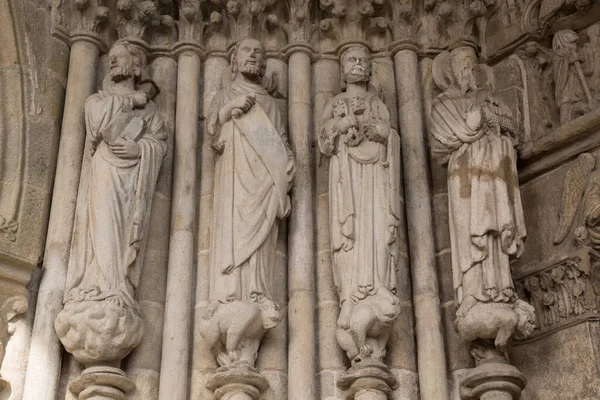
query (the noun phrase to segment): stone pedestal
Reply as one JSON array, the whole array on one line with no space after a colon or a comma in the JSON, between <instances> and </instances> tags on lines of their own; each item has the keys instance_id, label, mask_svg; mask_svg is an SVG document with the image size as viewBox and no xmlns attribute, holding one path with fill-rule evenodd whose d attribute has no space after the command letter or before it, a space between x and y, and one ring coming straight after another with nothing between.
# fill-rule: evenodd
<instances>
[{"instance_id":1,"label":"stone pedestal","mask_svg":"<svg viewBox=\"0 0 600 400\"><path fill-rule=\"evenodd\" d=\"M391 374L388 367L384 364L376 360L368 360L357 363L353 366L341 376L337 383L340 388L347 391L347 400L386 400L389 393L390 393L398 387L397 381Z\"/></svg>"},{"instance_id":2,"label":"stone pedestal","mask_svg":"<svg viewBox=\"0 0 600 400\"><path fill-rule=\"evenodd\" d=\"M207 382L206 387L214 392L214 400L258 400L261 393L268 389L269 385L267 379L259 373L257 369L245 363L235 363L218 369L211 379Z\"/></svg>"},{"instance_id":3,"label":"stone pedestal","mask_svg":"<svg viewBox=\"0 0 600 400\"><path fill-rule=\"evenodd\" d=\"M483 362L468 372L461 383L461 400L516 400L520 398L520 395L526 384L526 378L517 368L505 362L501 362L499 359L487 362Z\"/></svg>"},{"instance_id":4,"label":"stone pedestal","mask_svg":"<svg viewBox=\"0 0 600 400\"><path fill-rule=\"evenodd\" d=\"M79 400L125 400L127 394L133 392L136 386L132 380L119 368L102 366L100 367L91 367L84 370L79 378L70 384L69 389L77 396Z\"/></svg>"}]
</instances>

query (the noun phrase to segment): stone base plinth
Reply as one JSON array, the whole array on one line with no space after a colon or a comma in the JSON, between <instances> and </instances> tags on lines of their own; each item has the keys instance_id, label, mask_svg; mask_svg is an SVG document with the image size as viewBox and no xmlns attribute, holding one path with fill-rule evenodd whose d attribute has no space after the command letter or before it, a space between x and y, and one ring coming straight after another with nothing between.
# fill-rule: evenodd
<instances>
[{"instance_id":1,"label":"stone base plinth","mask_svg":"<svg viewBox=\"0 0 600 400\"><path fill-rule=\"evenodd\" d=\"M133 392L136 387L135 383L119 368L99 366L101 367L91 367L84 370L79 378L72 382L68 388L77 396L79 400L125 400L127 394Z\"/></svg>"},{"instance_id":2,"label":"stone base plinth","mask_svg":"<svg viewBox=\"0 0 600 400\"><path fill-rule=\"evenodd\" d=\"M397 381L389 371L389 368L381 362L376 360L366 360L357 363L342 375L337 382L338 387L347 391L347 400L387 400L387 395L397 388Z\"/></svg>"},{"instance_id":3,"label":"stone base plinth","mask_svg":"<svg viewBox=\"0 0 600 400\"><path fill-rule=\"evenodd\" d=\"M461 383L460 393L461 395L461 400L516 400L520 398L520 395L526 384L526 378L517 368L507 363L495 362L484 362L467 372Z\"/></svg>"},{"instance_id":4,"label":"stone base plinth","mask_svg":"<svg viewBox=\"0 0 600 400\"><path fill-rule=\"evenodd\" d=\"M267 379L260 374L258 370L245 363L238 363L226 366L218 369L211 379L207 382L206 387L214 392L214 400L255 400L259 399L261 393L268 389L269 385Z\"/></svg>"}]
</instances>

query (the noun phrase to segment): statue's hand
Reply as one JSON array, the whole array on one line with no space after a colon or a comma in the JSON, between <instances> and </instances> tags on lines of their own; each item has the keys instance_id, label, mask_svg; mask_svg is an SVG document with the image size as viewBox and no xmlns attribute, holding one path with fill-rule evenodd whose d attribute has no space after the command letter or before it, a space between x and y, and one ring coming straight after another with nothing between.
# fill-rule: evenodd
<instances>
[{"instance_id":1,"label":"statue's hand","mask_svg":"<svg viewBox=\"0 0 600 400\"><path fill-rule=\"evenodd\" d=\"M356 117L352 116L347 116L341 118L338 123L338 129L342 134L346 134L351 128L355 128L358 129L359 127L358 121L357 121Z\"/></svg>"},{"instance_id":2,"label":"statue's hand","mask_svg":"<svg viewBox=\"0 0 600 400\"><path fill-rule=\"evenodd\" d=\"M234 118L238 118L245 113L249 111L256 101L256 96L253 94L249 95L243 95L239 96L233 100L231 104L232 110L231 116Z\"/></svg>"},{"instance_id":3,"label":"statue's hand","mask_svg":"<svg viewBox=\"0 0 600 400\"><path fill-rule=\"evenodd\" d=\"M472 130L479 130L482 124L482 113L480 108L478 107L473 107L467 112L466 119L466 123L468 127Z\"/></svg>"},{"instance_id":4,"label":"statue's hand","mask_svg":"<svg viewBox=\"0 0 600 400\"><path fill-rule=\"evenodd\" d=\"M109 145L109 147L113 154L123 159L135 159L140 157L141 151L139 145L134 141L129 139L119 138L114 143Z\"/></svg>"},{"instance_id":5,"label":"statue's hand","mask_svg":"<svg viewBox=\"0 0 600 400\"><path fill-rule=\"evenodd\" d=\"M131 96L133 103L133 108L144 108L148 102L149 100L148 94L144 91L138 90Z\"/></svg>"}]
</instances>

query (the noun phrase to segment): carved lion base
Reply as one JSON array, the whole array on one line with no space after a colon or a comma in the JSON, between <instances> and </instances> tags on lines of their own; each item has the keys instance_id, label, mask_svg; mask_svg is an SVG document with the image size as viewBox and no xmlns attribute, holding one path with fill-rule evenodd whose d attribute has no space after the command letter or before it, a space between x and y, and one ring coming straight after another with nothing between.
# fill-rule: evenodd
<instances>
[{"instance_id":1,"label":"carved lion base","mask_svg":"<svg viewBox=\"0 0 600 400\"><path fill-rule=\"evenodd\" d=\"M135 383L119 368L109 367L92 367L84 370L79 378L78 378L69 385L71 392L78 396L78 400L125 400L127 394L133 392L136 387Z\"/></svg>"},{"instance_id":2,"label":"carved lion base","mask_svg":"<svg viewBox=\"0 0 600 400\"><path fill-rule=\"evenodd\" d=\"M337 383L338 387L347 391L346 399L351 400L387 400L388 394L398 387L397 380L391 375L387 366L381 362L373 359L369 359L355 364L341 376Z\"/></svg>"},{"instance_id":3,"label":"carved lion base","mask_svg":"<svg viewBox=\"0 0 600 400\"><path fill-rule=\"evenodd\" d=\"M215 375L207 382L206 387L214 392L214 400L255 400L259 399L261 393L268 389L269 385L265 377L261 375L257 369L245 363L235 363L217 369Z\"/></svg>"}]
</instances>

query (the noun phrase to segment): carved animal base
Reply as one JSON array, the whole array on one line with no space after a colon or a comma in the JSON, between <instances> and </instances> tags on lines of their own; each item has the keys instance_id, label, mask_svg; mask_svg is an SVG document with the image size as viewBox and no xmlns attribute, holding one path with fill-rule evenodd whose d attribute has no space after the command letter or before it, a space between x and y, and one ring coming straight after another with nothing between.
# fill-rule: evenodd
<instances>
[{"instance_id":1,"label":"carved animal base","mask_svg":"<svg viewBox=\"0 0 600 400\"><path fill-rule=\"evenodd\" d=\"M386 400L389 393L398 387L397 380L391 375L387 366L380 361L369 359L356 364L343 374L337 382L337 386L343 390L347 390L346 400Z\"/></svg>"},{"instance_id":2,"label":"carved animal base","mask_svg":"<svg viewBox=\"0 0 600 400\"><path fill-rule=\"evenodd\" d=\"M125 400L127 394L133 392L136 387L135 383L119 368L109 367L100 367L87 368L83 371L80 377L71 383L69 388L73 394L78 395L78 400Z\"/></svg>"},{"instance_id":3,"label":"carved animal base","mask_svg":"<svg viewBox=\"0 0 600 400\"><path fill-rule=\"evenodd\" d=\"M214 400L255 400L259 399L261 393L268 389L269 385L265 377L261 375L257 369L245 363L235 363L218 369L211 379L207 382L206 387L214 392Z\"/></svg>"},{"instance_id":4,"label":"carved animal base","mask_svg":"<svg viewBox=\"0 0 600 400\"><path fill-rule=\"evenodd\" d=\"M219 365L225 366L237 363L243 363L253 366L255 362L260 343L265 333L278 324L282 316L278 305L271 301L265 301L261 303L246 301L234 301L227 303L212 302L200 323L198 329L207 344L211 347Z\"/></svg>"},{"instance_id":5,"label":"carved animal base","mask_svg":"<svg viewBox=\"0 0 600 400\"><path fill-rule=\"evenodd\" d=\"M526 387L526 378L517 368L507 363L490 360L489 362L483 361L479 365L468 372L461 383L460 392L461 400L516 400L520 398L521 391Z\"/></svg>"}]
</instances>

